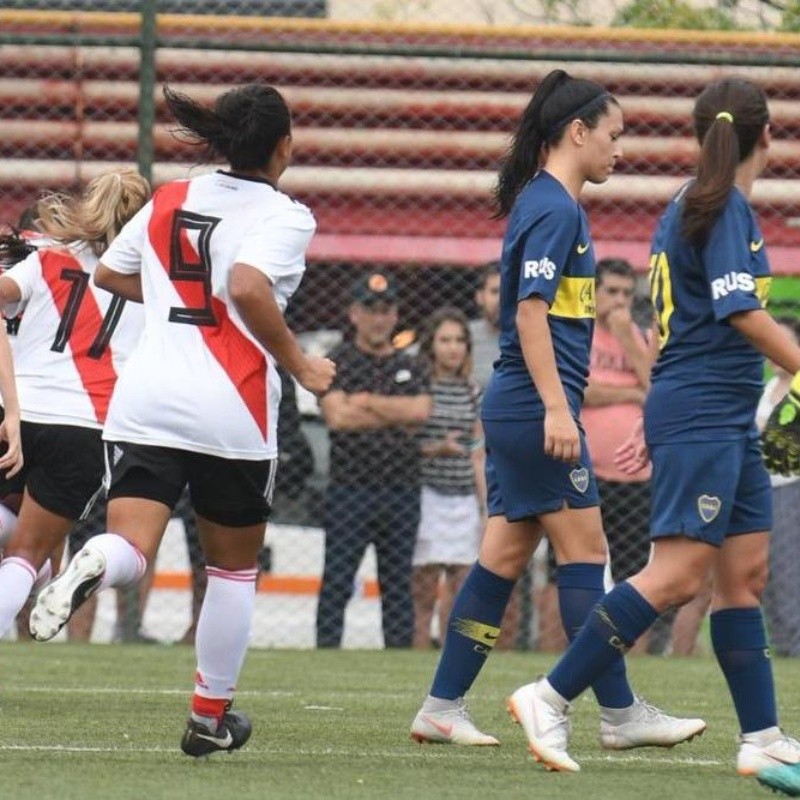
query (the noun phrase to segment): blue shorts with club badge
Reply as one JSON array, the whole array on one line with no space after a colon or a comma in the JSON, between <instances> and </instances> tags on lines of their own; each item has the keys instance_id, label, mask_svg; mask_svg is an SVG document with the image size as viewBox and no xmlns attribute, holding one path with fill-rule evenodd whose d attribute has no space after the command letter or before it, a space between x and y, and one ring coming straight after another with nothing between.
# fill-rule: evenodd
<instances>
[{"instance_id":1,"label":"blue shorts with club badge","mask_svg":"<svg viewBox=\"0 0 800 800\"><path fill-rule=\"evenodd\" d=\"M487 503L489 516L503 515L512 522L560 510L565 507L580 508L599 506L599 497L596 482L583 431L579 424L581 455L578 463L568 464L545 455L544 444L543 420L489 420L483 419L486 448Z\"/></svg>"},{"instance_id":2,"label":"blue shorts with club badge","mask_svg":"<svg viewBox=\"0 0 800 800\"><path fill-rule=\"evenodd\" d=\"M649 447L652 464L651 539L673 536L684 536L720 547L726 536L771 530L772 524L772 491L768 474L764 466L757 434L754 429L736 440L659 444Z\"/></svg>"}]
</instances>

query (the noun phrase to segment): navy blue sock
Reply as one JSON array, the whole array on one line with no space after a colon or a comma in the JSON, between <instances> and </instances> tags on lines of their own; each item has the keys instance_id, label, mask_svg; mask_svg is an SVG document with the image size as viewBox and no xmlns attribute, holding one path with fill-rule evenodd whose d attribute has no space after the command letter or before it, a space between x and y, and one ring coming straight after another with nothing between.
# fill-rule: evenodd
<instances>
[{"instance_id":1,"label":"navy blue sock","mask_svg":"<svg viewBox=\"0 0 800 800\"><path fill-rule=\"evenodd\" d=\"M758 731L778 725L772 668L762 615L760 608L731 608L713 612L710 617L712 643L716 657L726 679L735 707L742 733Z\"/></svg>"},{"instance_id":2,"label":"navy blue sock","mask_svg":"<svg viewBox=\"0 0 800 800\"><path fill-rule=\"evenodd\" d=\"M558 567L557 573L559 604L563 627L570 642L576 637L594 607L604 597L604 565L587 563L573 563ZM634 697L627 679L624 657L620 654L610 665L605 672L592 682L592 688L600 706L610 708L626 708L634 702Z\"/></svg>"},{"instance_id":3,"label":"navy blue sock","mask_svg":"<svg viewBox=\"0 0 800 800\"><path fill-rule=\"evenodd\" d=\"M599 602L589 614L584 625L564 655L547 677L554 689L567 700L573 700L595 681L647 630L659 614L636 589L626 581L618 585Z\"/></svg>"},{"instance_id":4,"label":"navy blue sock","mask_svg":"<svg viewBox=\"0 0 800 800\"><path fill-rule=\"evenodd\" d=\"M503 578L488 570L476 562L455 597L443 645L443 651L436 671L430 693L434 697L444 699L455 699L466 694L476 679L499 634L501 621L516 581Z\"/></svg>"}]
</instances>

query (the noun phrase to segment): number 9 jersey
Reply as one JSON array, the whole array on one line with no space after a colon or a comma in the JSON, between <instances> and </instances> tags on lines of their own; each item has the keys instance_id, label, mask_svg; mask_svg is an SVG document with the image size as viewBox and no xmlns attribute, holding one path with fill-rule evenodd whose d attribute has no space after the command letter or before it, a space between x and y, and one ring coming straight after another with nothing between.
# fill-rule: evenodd
<instances>
[{"instance_id":1,"label":"number 9 jersey","mask_svg":"<svg viewBox=\"0 0 800 800\"><path fill-rule=\"evenodd\" d=\"M249 332L228 295L229 276L234 263L248 264L268 277L278 306L284 310L305 271L305 252L316 227L310 210L276 189L265 180L218 172L162 186L122 231L102 258L103 265L121 274L141 274L146 329L115 389L103 437L108 440L180 449L231 459L260 460L277 458L276 427L281 390L274 360Z\"/></svg>"},{"instance_id":2,"label":"number 9 jersey","mask_svg":"<svg viewBox=\"0 0 800 800\"><path fill-rule=\"evenodd\" d=\"M66 247L46 247L36 251L3 274L18 285L21 295L20 302L4 308L5 315L11 319L24 311L25 318L14 341L14 365L23 421L101 429L105 421L112 392L118 375L141 334L144 317L140 307L95 286L92 279L98 260L87 244L77 243Z\"/></svg>"}]
</instances>

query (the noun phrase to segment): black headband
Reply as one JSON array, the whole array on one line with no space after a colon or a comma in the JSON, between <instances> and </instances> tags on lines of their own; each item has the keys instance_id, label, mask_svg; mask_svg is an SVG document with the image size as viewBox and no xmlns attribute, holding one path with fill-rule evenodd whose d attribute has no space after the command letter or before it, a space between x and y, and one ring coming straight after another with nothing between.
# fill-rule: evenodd
<instances>
[{"instance_id":1,"label":"black headband","mask_svg":"<svg viewBox=\"0 0 800 800\"><path fill-rule=\"evenodd\" d=\"M612 99L612 95L608 92L601 92L567 115L548 127L547 131L543 135L543 139L547 140L568 123L575 119L580 119L595 105L602 100Z\"/></svg>"}]
</instances>

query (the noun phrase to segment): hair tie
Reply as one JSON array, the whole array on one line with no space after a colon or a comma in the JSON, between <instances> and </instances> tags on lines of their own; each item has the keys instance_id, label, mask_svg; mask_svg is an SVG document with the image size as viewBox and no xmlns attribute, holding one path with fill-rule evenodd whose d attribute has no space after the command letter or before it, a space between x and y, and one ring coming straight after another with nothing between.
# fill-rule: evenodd
<instances>
[{"instance_id":1,"label":"hair tie","mask_svg":"<svg viewBox=\"0 0 800 800\"><path fill-rule=\"evenodd\" d=\"M610 92L602 91L580 106L576 109L560 119L555 123L549 126L542 134L544 140L546 141L563 127L576 119L580 119L601 102L605 102L613 98Z\"/></svg>"},{"instance_id":2,"label":"hair tie","mask_svg":"<svg viewBox=\"0 0 800 800\"><path fill-rule=\"evenodd\" d=\"M734 123L734 117L732 113L727 111L722 111L716 114L716 120L722 119L732 124Z\"/></svg>"}]
</instances>

